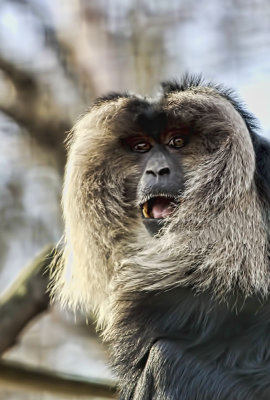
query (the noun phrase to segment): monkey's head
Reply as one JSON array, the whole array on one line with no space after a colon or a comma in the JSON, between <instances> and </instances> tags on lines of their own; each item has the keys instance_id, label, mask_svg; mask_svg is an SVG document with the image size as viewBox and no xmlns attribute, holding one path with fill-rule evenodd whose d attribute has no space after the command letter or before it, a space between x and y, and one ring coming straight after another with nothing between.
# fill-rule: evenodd
<instances>
[{"instance_id":1,"label":"monkey's head","mask_svg":"<svg viewBox=\"0 0 270 400\"><path fill-rule=\"evenodd\" d=\"M248 295L253 291L266 292L266 267L268 235L268 226L264 188L256 182L256 166L255 151L256 139L254 119L242 109L227 91L213 85L205 85L198 79L185 78L181 83L164 83L162 93L157 100L143 98L134 95L114 93L96 100L89 112L80 119L71 132L68 143L68 158L63 195L63 206L65 222L65 239L61 265L54 272L54 290L64 302L82 306L89 310L90 306L97 308L100 322L104 317L107 304L113 290L113 282L116 276L130 276L130 290L136 290L142 287L165 289L178 284L192 286L197 290L212 290L220 296L238 287Z\"/></svg>"}]
</instances>

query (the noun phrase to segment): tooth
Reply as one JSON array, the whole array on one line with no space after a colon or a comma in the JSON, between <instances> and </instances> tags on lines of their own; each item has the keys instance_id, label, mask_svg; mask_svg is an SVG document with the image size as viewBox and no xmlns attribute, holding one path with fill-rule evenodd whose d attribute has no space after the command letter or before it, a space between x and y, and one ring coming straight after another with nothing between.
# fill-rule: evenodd
<instances>
[{"instance_id":1,"label":"tooth","mask_svg":"<svg viewBox=\"0 0 270 400\"><path fill-rule=\"evenodd\" d=\"M143 206L143 214L145 218L150 218L149 214L148 213L148 209L147 202L145 202Z\"/></svg>"},{"instance_id":2,"label":"tooth","mask_svg":"<svg viewBox=\"0 0 270 400\"><path fill-rule=\"evenodd\" d=\"M143 210L143 214L145 218L149 218L148 217L144 209Z\"/></svg>"}]
</instances>

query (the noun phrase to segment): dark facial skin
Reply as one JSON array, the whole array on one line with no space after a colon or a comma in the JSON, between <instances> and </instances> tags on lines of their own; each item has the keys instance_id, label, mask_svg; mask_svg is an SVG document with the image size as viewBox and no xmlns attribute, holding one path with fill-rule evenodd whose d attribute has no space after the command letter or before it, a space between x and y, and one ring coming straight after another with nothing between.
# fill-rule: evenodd
<instances>
[{"instance_id":1,"label":"dark facial skin","mask_svg":"<svg viewBox=\"0 0 270 400\"><path fill-rule=\"evenodd\" d=\"M138 160L141 167L142 175L139 184L139 196L142 198L152 195L157 195L164 193L176 197L182 187L183 175L181 167L181 148L184 146L187 139L183 133L179 130L173 130L162 134L160 138L155 140L154 138L148 136L136 138L131 147L131 151L138 153Z\"/></svg>"},{"instance_id":2,"label":"dark facial skin","mask_svg":"<svg viewBox=\"0 0 270 400\"><path fill-rule=\"evenodd\" d=\"M170 128L158 135L152 136L144 133L126 139L125 142L132 152L137 154L138 163L141 171L141 177L138 186L137 195L142 208L143 221L148 231L153 235L157 234L161 228L165 217L171 213L173 208L171 206L172 202L176 202L179 195L183 189L183 175L181 165L181 152L188 140L188 134L187 129L181 128Z\"/></svg>"}]
</instances>

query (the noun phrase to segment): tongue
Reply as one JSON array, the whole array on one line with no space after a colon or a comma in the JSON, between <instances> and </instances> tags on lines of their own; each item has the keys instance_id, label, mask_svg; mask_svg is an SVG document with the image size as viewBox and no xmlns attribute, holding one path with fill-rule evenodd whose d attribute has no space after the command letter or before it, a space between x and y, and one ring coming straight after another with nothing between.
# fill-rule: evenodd
<instances>
[{"instance_id":1,"label":"tongue","mask_svg":"<svg viewBox=\"0 0 270 400\"><path fill-rule=\"evenodd\" d=\"M162 198L156 198L152 207L152 212L153 218L164 218L172 214L173 210L173 206L172 208L171 203L172 199L167 198L164 198L160 197Z\"/></svg>"}]
</instances>

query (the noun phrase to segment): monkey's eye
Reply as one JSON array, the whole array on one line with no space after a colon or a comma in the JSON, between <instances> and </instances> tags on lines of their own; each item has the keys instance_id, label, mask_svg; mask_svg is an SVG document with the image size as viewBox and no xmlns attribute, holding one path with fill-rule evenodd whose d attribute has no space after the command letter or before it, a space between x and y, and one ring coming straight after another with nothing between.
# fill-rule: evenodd
<instances>
[{"instance_id":1,"label":"monkey's eye","mask_svg":"<svg viewBox=\"0 0 270 400\"><path fill-rule=\"evenodd\" d=\"M172 137L168 143L168 147L169 146L173 148L177 148L176 149L183 147L185 143L184 139L180 137L173 137L173 139Z\"/></svg>"},{"instance_id":2,"label":"monkey's eye","mask_svg":"<svg viewBox=\"0 0 270 400\"><path fill-rule=\"evenodd\" d=\"M148 142L139 142L137 143L136 143L131 146L131 150L135 152L139 152L143 153L149 151L151 148L151 144Z\"/></svg>"}]
</instances>

